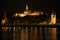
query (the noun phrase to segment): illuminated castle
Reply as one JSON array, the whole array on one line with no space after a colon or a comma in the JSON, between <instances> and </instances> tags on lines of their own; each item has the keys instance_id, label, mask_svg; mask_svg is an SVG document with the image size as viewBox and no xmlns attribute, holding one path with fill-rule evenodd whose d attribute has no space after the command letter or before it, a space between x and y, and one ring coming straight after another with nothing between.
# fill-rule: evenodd
<instances>
[{"instance_id":1,"label":"illuminated castle","mask_svg":"<svg viewBox=\"0 0 60 40\"><path fill-rule=\"evenodd\" d=\"M28 4L26 4L26 11L25 9L24 13L17 13L13 16L18 17L16 16L23 17L28 15L33 16L37 16L41 14L43 14L43 12L38 11L40 12L36 12L36 11L32 13L28 8Z\"/></svg>"},{"instance_id":2,"label":"illuminated castle","mask_svg":"<svg viewBox=\"0 0 60 40\"><path fill-rule=\"evenodd\" d=\"M14 15L15 17L20 16L18 17L23 17L29 14L28 7L28 5L26 5L26 11L25 9L24 13L17 13Z\"/></svg>"}]
</instances>

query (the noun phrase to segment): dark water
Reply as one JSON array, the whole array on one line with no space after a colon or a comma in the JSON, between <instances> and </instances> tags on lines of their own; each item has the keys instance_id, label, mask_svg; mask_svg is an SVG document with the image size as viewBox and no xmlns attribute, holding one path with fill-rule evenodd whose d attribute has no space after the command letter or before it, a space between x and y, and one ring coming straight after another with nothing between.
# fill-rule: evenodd
<instances>
[{"instance_id":1,"label":"dark water","mask_svg":"<svg viewBox=\"0 0 60 40\"><path fill-rule=\"evenodd\" d=\"M12 27L12 28L10 27L11 29L9 29L9 27L7 27L7 30L5 26L5 30L2 29L2 35L1 38L2 38L2 40L56 40L56 28L41 28L41 27L31 27L29 28L29 27ZM2 27L3 28L3 27Z\"/></svg>"}]
</instances>

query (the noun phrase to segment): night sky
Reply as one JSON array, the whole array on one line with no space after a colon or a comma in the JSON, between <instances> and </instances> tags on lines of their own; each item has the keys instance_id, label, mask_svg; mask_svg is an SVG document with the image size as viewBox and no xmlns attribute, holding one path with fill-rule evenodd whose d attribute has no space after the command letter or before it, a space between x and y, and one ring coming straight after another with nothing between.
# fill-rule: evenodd
<instances>
[{"instance_id":1,"label":"night sky","mask_svg":"<svg viewBox=\"0 0 60 40\"><path fill-rule=\"evenodd\" d=\"M52 9L55 10L56 10L56 0L2 0L1 2L1 6L0 7L1 11L9 11L20 12L25 10L25 5L28 4L29 6L30 11L31 10L47 10L47 11ZM45 8L46 9L44 9L44 8Z\"/></svg>"}]
</instances>

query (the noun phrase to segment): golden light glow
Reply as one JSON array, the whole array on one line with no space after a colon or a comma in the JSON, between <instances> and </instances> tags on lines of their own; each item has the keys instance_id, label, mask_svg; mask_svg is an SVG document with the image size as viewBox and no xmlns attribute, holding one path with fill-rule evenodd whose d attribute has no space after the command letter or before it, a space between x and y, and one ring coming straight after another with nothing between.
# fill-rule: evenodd
<instances>
[{"instance_id":1,"label":"golden light glow","mask_svg":"<svg viewBox=\"0 0 60 40\"><path fill-rule=\"evenodd\" d=\"M43 15L43 12L40 13Z\"/></svg>"},{"instance_id":2,"label":"golden light glow","mask_svg":"<svg viewBox=\"0 0 60 40\"><path fill-rule=\"evenodd\" d=\"M22 15L18 15L21 17L27 16L24 14L20 14Z\"/></svg>"},{"instance_id":3,"label":"golden light glow","mask_svg":"<svg viewBox=\"0 0 60 40\"><path fill-rule=\"evenodd\" d=\"M25 15L28 15L29 13L28 9L28 5L26 5L26 10L24 12Z\"/></svg>"},{"instance_id":4,"label":"golden light glow","mask_svg":"<svg viewBox=\"0 0 60 40\"><path fill-rule=\"evenodd\" d=\"M51 24L56 24L56 15L52 14L51 17Z\"/></svg>"},{"instance_id":5,"label":"golden light glow","mask_svg":"<svg viewBox=\"0 0 60 40\"><path fill-rule=\"evenodd\" d=\"M24 14L28 15L28 11L25 11Z\"/></svg>"},{"instance_id":6,"label":"golden light glow","mask_svg":"<svg viewBox=\"0 0 60 40\"><path fill-rule=\"evenodd\" d=\"M2 24L5 24L5 20L2 20Z\"/></svg>"},{"instance_id":7,"label":"golden light glow","mask_svg":"<svg viewBox=\"0 0 60 40\"><path fill-rule=\"evenodd\" d=\"M23 17L28 15L33 16L37 16L41 14L37 13L29 13L25 12L25 13L18 14L17 12L15 15L15 17L20 16L18 17Z\"/></svg>"},{"instance_id":8,"label":"golden light glow","mask_svg":"<svg viewBox=\"0 0 60 40\"><path fill-rule=\"evenodd\" d=\"M38 16L40 14L38 13L32 13L28 15L32 16Z\"/></svg>"},{"instance_id":9,"label":"golden light glow","mask_svg":"<svg viewBox=\"0 0 60 40\"><path fill-rule=\"evenodd\" d=\"M2 19L1 24L5 24L7 22L6 13L4 13L4 19Z\"/></svg>"},{"instance_id":10,"label":"golden light glow","mask_svg":"<svg viewBox=\"0 0 60 40\"><path fill-rule=\"evenodd\" d=\"M3 19L2 22L2 24L5 24L7 21L7 19Z\"/></svg>"},{"instance_id":11,"label":"golden light glow","mask_svg":"<svg viewBox=\"0 0 60 40\"><path fill-rule=\"evenodd\" d=\"M16 16L23 17L27 15L25 14L20 14L16 13L15 16L18 17Z\"/></svg>"},{"instance_id":12,"label":"golden light glow","mask_svg":"<svg viewBox=\"0 0 60 40\"><path fill-rule=\"evenodd\" d=\"M29 15L29 12L28 11L24 11L23 15L27 15L25 16Z\"/></svg>"},{"instance_id":13,"label":"golden light glow","mask_svg":"<svg viewBox=\"0 0 60 40\"><path fill-rule=\"evenodd\" d=\"M43 21L45 22L40 22L39 25L44 25L42 24L46 25L47 23L47 21Z\"/></svg>"},{"instance_id":14,"label":"golden light glow","mask_svg":"<svg viewBox=\"0 0 60 40\"><path fill-rule=\"evenodd\" d=\"M28 10L28 5L26 5L26 10Z\"/></svg>"},{"instance_id":15,"label":"golden light glow","mask_svg":"<svg viewBox=\"0 0 60 40\"><path fill-rule=\"evenodd\" d=\"M26 11L25 9L24 13L17 13L13 16L18 17L16 16L23 17L28 15L33 16L37 16L41 14L43 14L43 12L39 11L34 11L34 13L32 13L32 12L28 10L28 5L26 5Z\"/></svg>"},{"instance_id":16,"label":"golden light glow","mask_svg":"<svg viewBox=\"0 0 60 40\"><path fill-rule=\"evenodd\" d=\"M15 16L19 15L17 14L16 12Z\"/></svg>"}]
</instances>

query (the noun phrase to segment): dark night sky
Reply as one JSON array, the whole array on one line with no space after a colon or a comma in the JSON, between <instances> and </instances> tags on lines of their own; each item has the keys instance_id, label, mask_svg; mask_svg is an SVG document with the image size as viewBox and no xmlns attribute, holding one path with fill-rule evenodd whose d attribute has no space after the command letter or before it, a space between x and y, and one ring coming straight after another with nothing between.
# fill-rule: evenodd
<instances>
[{"instance_id":1,"label":"dark night sky","mask_svg":"<svg viewBox=\"0 0 60 40\"><path fill-rule=\"evenodd\" d=\"M53 10L56 10L56 0L2 0L1 2L1 6L0 7L1 11L9 11L20 12L25 10L25 6L28 2L29 8L31 10L43 10L45 7L45 10L51 10L53 7Z\"/></svg>"}]
</instances>

